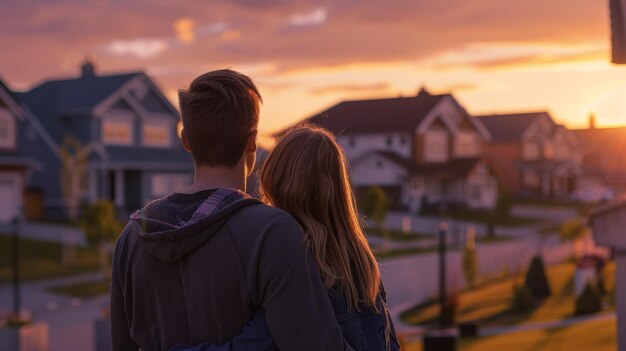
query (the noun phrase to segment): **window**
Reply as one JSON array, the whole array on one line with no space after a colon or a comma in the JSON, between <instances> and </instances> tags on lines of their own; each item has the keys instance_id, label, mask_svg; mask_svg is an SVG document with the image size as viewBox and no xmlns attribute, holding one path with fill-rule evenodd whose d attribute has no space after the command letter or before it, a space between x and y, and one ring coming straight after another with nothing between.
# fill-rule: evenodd
<instances>
[{"instance_id":1,"label":"window","mask_svg":"<svg viewBox=\"0 0 626 351\"><path fill-rule=\"evenodd\" d=\"M7 109L0 108L0 148L16 148L16 131L15 120L12 114L11 115Z\"/></svg>"},{"instance_id":2,"label":"window","mask_svg":"<svg viewBox=\"0 0 626 351\"><path fill-rule=\"evenodd\" d=\"M171 145L171 141L170 128L165 124L145 124L143 130L143 141L144 145L149 146L164 147L168 147Z\"/></svg>"},{"instance_id":3,"label":"window","mask_svg":"<svg viewBox=\"0 0 626 351\"><path fill-rule=\"evenodd\" d=\"M480 184L471 184L470 187L470 195L471 199L476 200L480 200L481 198L482 192L482 188Z\"/></svg>"},{"instance_id":4,"label":"window","mask_svg":"<svg viewBox=\"0 0 626 351\"><path fill-rule=\"evenodd\" d=\"M402 135L401 137L400 135L400 139L399 141L400 145L405 145L406 141L406 139L404 135Z\"/></svg>"},{"instance_id":5,"label":"window","mask_svg":"<svg viewBox=\"0 0 626 351\"><path fill-rule=\"evenodd\" d=\"M474 157L480 154L478 137L473 133L466 132L462 132L458 134L455 143L455 155L458 157Z\"/></svg>"},{"instance_id":6,"label":"window","mask_svg":"<svg viewBox=\"0 0 626 351\"><path fill-rule=\"evenodd\" d=\"M132 130L132 126L130 121L111 121L103 120L103 142L107 144L118 145L131 145L133 142Z\"/></svg>"},{"instance_id":7,"label":"window","mask_svg":"<svg viewBox=\"0 0 626 351\"><path fill-rule=\"evenodd\" d=\"M186 174L154 174L151 179L152 193L155 196L163 196L168 195L174 192L183 190L191 184L191 176Z\"/></svg>"},{"instance_id":8,"label":"window","mask_svg":"<svg viewBox=\"0 0 626 351\"><path fill-rule=\"evenodd\" d=\"M391 146L393 142L392 136L387 136L386 139L386 144L387 146Z\"/></svg>"},{"instance_id":9,"label":"window","mask_svg":"<svg viewBox=\"0 0 626 351\"><path fill-rule=\"evenodd\" d=\"M424 141L425 143L425 153L424 157L425 161L430 162L444 162L448 161L448 132L441 130L431 130L426 133Z\"/></svg>"},{"instance_id":10,"label":"window","mask_svg":"<svg viewBox=\"0 0 626 351\"><path fill-rule=\"evenodd\" d=\"M545 142L543 152L544 150L544 155L543 155L545 159L553 159L555 155L555 148L553 143L551 142Z\"/></svg>"},{"instance_id":11,"label":"window","mask_svg":"<svg viewBox=\"0 0 626 351\"><path fill-rule=\"evenodd\" d=\"M383 162L381 160L377 160L376 163L376 168L380 169L381 168L383 167Z\"/></svg>"},{"instance_id":12,"label":"window","mask_svg":"<svg viewBox=\"0 0 626 351\"><path fill-rule=\"evenodd\" d=\"M524 160L535 160L539 159L540 155L540 148L538 144L531 142L526 142L523 144L522 155Z\"/></svg>"}]
</instances>

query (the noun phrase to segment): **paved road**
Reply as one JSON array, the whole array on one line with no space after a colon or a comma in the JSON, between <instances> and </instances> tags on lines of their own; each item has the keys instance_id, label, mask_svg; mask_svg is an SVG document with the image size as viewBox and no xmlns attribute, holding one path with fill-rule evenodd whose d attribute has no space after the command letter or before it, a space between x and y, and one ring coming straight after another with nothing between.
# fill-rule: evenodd
<instances>
[{"instance_id":1,"label":"paved road","mask_svg":"<svg viewBox=\"0 0 626 351\"><path fill-rule=\"evenodd\" d=\"M61 243L80 246L86 246L87 244L83 231L78 228L69 226L44 223L24 222L19 224L17 227L19 229L20 237L37 240ZM16 231L16 226L11 224L0 224L0 235L11 235Z\"/></svg>"},{"instance_id":2,"label":"paved road","mask_svg":"<svg viewBox=\"0 0 626 351\"><path fill-rule=\"evenodd\" d=\"M93 324L95 320L101 317L103 308L109 301L108 295L87 299L74 299L49 293L45 289L53 287L103 279L101 273L92 273L66 278L62 278L22 284L22 303L23 309L31 313L35 321L42 321L47 323L49 328L49 351L61 351L72 350L91 351L95 349L94 342ZM0 288L0 311L10 311L12 304L12 286L3 284Z\"/></svg>"}]
</instances>

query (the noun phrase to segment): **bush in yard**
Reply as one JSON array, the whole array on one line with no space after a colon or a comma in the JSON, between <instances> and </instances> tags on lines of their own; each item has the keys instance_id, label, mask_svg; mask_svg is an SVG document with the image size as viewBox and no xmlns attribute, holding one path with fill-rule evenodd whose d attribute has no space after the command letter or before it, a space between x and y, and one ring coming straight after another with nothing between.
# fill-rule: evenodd
<instances>
[{"instance_id":1,"label":"bush in yard","mask_svg":"<svg viewBox=\"0 0 626 351\"><path fill-rule=\"evenodd\" d=\"M380 224L385 220L387 213L388 202L386 194L384 190L379 187L375 186L368 189L363 200L361 204L361 209L365 214L367 216L371 218L375 221Z\"/></svg>"},{"instance_id":2,"label":"bush in yard","mask_svg":"<svg viewBox=\"0 0 626 351\"><path fill-rule=\"evenodd\" d=\"M463 270L466 282L470 285L473 285L477 277L478 269L478 264L475 246L472 241L471 245L468 241L468 245L464 248L462 262L463 266Z\"/></svg>"},{"instance_id":3,"label":"bush in yard","mask_svg":"<svg viewBox=\"0 0 626 351\"><path fill-rule=\"evenodd\" d=\"M602 310L602 299L600 294L595 287L591 283L587 283L584 290L581 294L576 300L575 315L584 315L596 313Z\"/></svg>"},{"instance_id":4,"label":"bush in yard","mask_svg":"<svg viewBox=\"0 0 626 351\"><path fill-rule=\"evenodd\" d=\"M111 201L105 200L99 200L87 206L84 210L83 217L81 221L81 227L85 233L86 238L90 245L100 247L101 265L106 277L109 277L109 271L108 266L109 260L105 251L105 245L114 241L123 229L123 225L117 220L116 210L114 205Z\"/></svg>"},{"instance_id":5,"label":"bush in yard","mask_svg":"<svg viewBox=\"0 0 626 351\"><path fill-rule=\"evenodd\" d=\"M511 308L514 312L521 313L527 312L533 309L536 303L529 289L524 285L518 285L516 284L513 288L512 296L511 301Z\"/></svg>"},{"instance_id":6,"label":"bush in yard","mask_svg":"<svg viewBox=\"0 0 626 351\"><path fill-rule=\"evenodd\" d=\"M458 315L460 302L459 300L459 296L455 294L451 294L446 300L443 312L443 322L445 327L450 326L455 324Z\"/></svg>"},{"instance_id":7,"label":"bush in yard","mask_svg":"<svg viewBox=\"0 0 626 351\"><path fill-rule=\"evenodd\" d=\"M525 281L525 285L535 299L545 299L551 295L551 291L547 276L545 270L545 266L542 257L538 255L533 257L529 268L526 275Z\"/></svg>"}]
</instances>

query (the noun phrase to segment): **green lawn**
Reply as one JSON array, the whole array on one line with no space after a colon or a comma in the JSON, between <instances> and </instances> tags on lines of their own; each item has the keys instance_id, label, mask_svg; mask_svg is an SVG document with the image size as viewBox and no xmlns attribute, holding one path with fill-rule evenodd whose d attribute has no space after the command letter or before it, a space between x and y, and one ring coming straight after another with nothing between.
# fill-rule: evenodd
<instances>
[{"instance_id":1,"label":"green lawn","mask_svg":"<svg viewBox=\"0 0 626 351\"><path fill-rule=\"evenodd\" d=\"M433 246L416 248L412 247L397 249L387 250L383 251L379 250L374 252L375 256L381 260L385 259L394 258L413 255L420 254L432 253L437 252L437 245L436 243L432 245ZM477 242L483 244L495 243L504 242L515 240L514 238L502 236L496 236L492 237L481 237L477 238ZM446 251L455 251L461 249L458 247L454 247L448 246Z\"/></svg>"},{"instance_id":2,"label":"green lawn","mask_svg":"<svg viewBox=\"0 0 626 351\"><path fill-rule=\"evenodd\" d=\"M88 282L71 285L55 287L47 289L51 292L72 297L86 298L99 295L105 294L110 291L110 283L107 281L95 281L93 282Z\"/></svg>"},{"instance_id":3,"label":"green lawn","mask_svg":"<svg viewBox=\"0 0 626 351\"><path fill-rule=\"evenodd\" d=\"M495 336L460 341L458 351L467 351L501 350L514 351L616 351L616 324L614 319L581 323L565 328L556 328L541 330L509 333ZM406 351L422 351L422 342L418 341L401 348Z\"/></svg>"},{"instance_id":4,"label":"green lawn","mask_svg":"<svg viewBox=\"0 0 626 351\"><path fill-rule=\"evenodd\" d=\"M513 215L505 216L494 216L492 213L483 211L463 210L456 210L449 213L448 218L483 224L492 224L501 227L520 227L539 223L540 220L530 218L511 216Z\"/></svg>"},{"instance_id":5,"label":"green lawn","mask_svg":"<svg viewBox=\"0 0 626 351\"><path fill-rule=\"evenodd\" d=\"M68 265L62 265L62 249L61 244L27 239L20 239L20 266L21 278L24 280L33 280L71 275L91 271L96 271L99 267L99 257L96 249L86 248L78 248L77 253L77 260L74 264ZM12 275L12 256L13 254L11 237L4 236L0 236L0 284L10 282Z\"/></svg>"},{"instance_id":6,"label":"green lawn","mask_svg":"<svg viewBox=\"0 0 626 351\"><path fill-rule=\"evenodd\" d=\"M429 239L436 238L436 235L431 233L410 233L406 234L400 231L392 230L386 230L385 232L379 228L365 228L365 234L369 236L374 236L378 237L391 239L395 241L408 242L418 240Z\"/></svg>"},{"instance_id":7,"label":"green lawn","mask_svg":"<svg viewBox=\"0 0 626 351\"><path fill-rule=\"evenodd\" d=\"M557 199L542 199L540 198L536 199L530 198L528 199L518 199L514 200L514 204L526 205L530 205L540 207L562 207L573 208L577 210L579 214L584 215L588 214L597 204L576 201Z\"/></svg>"},{"instance_id":8,"label":"green lawn","mask_svg":"<svg viewBox=\"0 0 626 351\"><path fill-rule=\"evenodd\" d=\"M473 321L480 321L481 325L511 325L523 323L558 320L572 316L574 312L575 298L573 292L573 281L575 266L571 263L564 263L559 265L548 267L547 274L553 294L533 310L520 314L513 313L509 310L512 290L515 284L523 284L524 276L520 275L483 284L474 288L466 289L460 293L460 313L458 317L458 322ZM409 324L419 324L434 325L439 313L438 304L432 303L424 305L417 306L402 313L401 318ZM605 272L607 280L607 288L610 292L613 288L613 265L609 265Z\"/></svg>"}]
</instances>

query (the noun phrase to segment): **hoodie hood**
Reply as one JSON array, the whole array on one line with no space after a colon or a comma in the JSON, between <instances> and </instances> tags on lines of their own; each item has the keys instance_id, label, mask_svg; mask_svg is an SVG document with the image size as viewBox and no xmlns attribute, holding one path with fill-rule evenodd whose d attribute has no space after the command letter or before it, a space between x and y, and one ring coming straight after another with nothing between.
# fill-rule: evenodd
<instances>
[{"instance_id":1,"label":"hoodie hood","mask_svg":"<svg viewBox=\"0 0 626 351\"><path fill-rule=\"evenodd\" d=\"M190 220L172 224L170 218L175 217L172 213L178 210L167 198L155 201L131 215L131 225L141 247L162 262L171 263L176 262L208 241L215 235L234 213L244 207L262 203L241 193L225 193L220 189L200 205Z\"/></svg>"}]
</instances>

